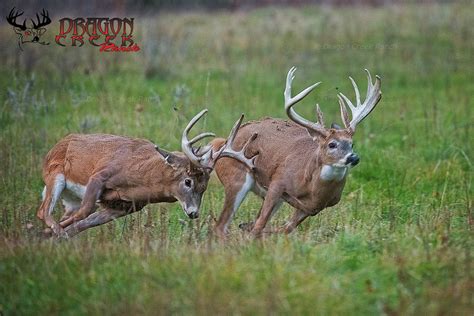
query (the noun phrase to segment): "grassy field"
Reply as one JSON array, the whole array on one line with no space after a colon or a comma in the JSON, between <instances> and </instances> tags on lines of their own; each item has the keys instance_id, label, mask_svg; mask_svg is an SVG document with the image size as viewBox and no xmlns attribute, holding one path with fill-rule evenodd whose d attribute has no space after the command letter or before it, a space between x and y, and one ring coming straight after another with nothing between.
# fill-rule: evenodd
<instances>
[{"instance_id":1,"label":"grassy field","mask_svg":"<svg viewBox=\"0 0 474 316\"><path fill-rule=\"evenodd\" d=\"M4 44L0 53L0 301L0 314L257 314L444 315L470 315L474 312L473 141L473 4L345 8L307 7L298 9L266 8L246 12L174 13L137 17L136 37L142 51L134 54L105 54L92 47L65 48L54 45L53 26L47 31L50 46L29 45L19 54L12 29L3 24L0 31ZM209 232L223 205L223 190L216 178L212 179L204 199L200 220L188 220L178 204L150 205L141 212L84 233L69 241L42 240L38 236L43 227L35 216L42 188L41 165L44 155L61 137L72 132L103 132L148 138L170 150L179 150L179 136L188 119L205 106L211 111L201 128L225 136L241 111L251 120L265 116L284 117L283 94L285 74L293 64L299 68L294 84L295 91L322 79L323 85L297 108L307 117L313 117L315 102L320 104L328 119L340 122L336 91L353 94L347 75L352 75L365 91L364 67L382 76L383 101L357 131L354 142L362 163L350 174L341 203L304 222L291 236L269 236L259 243L238 230L238 223L253 220L262 202L253 195L243 203L231 227L231 240L219 244ZM284 206L270 224L281 225L290 214L290 207Z\"/></svg>"}]
</instances>

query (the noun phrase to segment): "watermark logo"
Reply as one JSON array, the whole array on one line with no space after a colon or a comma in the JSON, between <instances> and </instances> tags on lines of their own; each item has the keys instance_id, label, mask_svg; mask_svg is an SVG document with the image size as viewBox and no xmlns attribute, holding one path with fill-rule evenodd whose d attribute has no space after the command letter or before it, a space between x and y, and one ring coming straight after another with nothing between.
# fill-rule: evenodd
<instances>
[{"instance_id":1,"label":"watermark logo","mask_svg":"<svg viewBox=\"0 0 474 316\"><path fill-rule=\"evenodd\" d=\"M106 17L98 18L94 17L82 18L83 17L73 18L66 17L59 20L59 32L56 33L55 38L56 44L63 47L69 46L74 47L81 47L86 44L98 47L100 52L138 52L140 48L133 38L134 26L134 18L112 18ZM35 43L43 45L49 45L49 43L41 40L42 35L46 32L45 26L49 25L52 21L47 10L43 9L42 12L36 13L36 20L30 19L31 25L27 26L27 19L25 18L22 23L17 20L25 13L13 7L6 18L8 23L13 26L13 30L17 34L19 49L23 51L22 45L28 43Z\"/></svg>"},{"instance_id":2,"label":"watermark logo","mask_svg":"<svg viewBox=\"0 0 474 316\"><path fill-rule=\"evenodd\" d=\"M63 18L59 20L60 24L59 32L55 38L56 43L61 46L75 46L80 47L87 43L94 46L100 47L100 52L135 52L140 50L139 46L135 43L133 38L134 24L134 18L86 18L79 17L74 19L70 18Z\"/></svg>"},{"instance_id":3,"label":"watermark logo","mask_svg":"<svg viewBox=\"0 0 474 316\"><path fill-rule=\"evenodd\" d=\"M41 41L41 37L46 31L45 26L51 23L51 19L49 17L49 13L44 8L39 16L36 12L36 21L29 19L33 23L30 27L26 25L27 19L24 19L22 24L17 24L17 19L25 13L19 10L15 11L15 7L13 7L9 14L6 18L8 23L13 26L13 31L17 34L18 38L18 44L21 51L22 51L22 44L30 43L34 43L44 45L50 45L47 42Z\"/></svg>"}]
</instances>

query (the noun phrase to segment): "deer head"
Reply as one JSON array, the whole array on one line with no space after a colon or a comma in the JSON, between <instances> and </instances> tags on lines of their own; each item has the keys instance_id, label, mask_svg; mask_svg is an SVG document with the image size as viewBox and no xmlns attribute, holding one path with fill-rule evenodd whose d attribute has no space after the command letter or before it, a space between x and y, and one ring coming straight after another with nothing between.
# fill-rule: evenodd
<instances>
[{"instance_id":1,"label":"deer head","mask_svg":"<svg viewBox=\"0 0 474 316\"><path fill-rule=\"evenodd\" d=\"M188 135L190 131L200 118L204 116L208 110L206 109L199 113L191 120L183 131L181 144L182 148L182 152L168 152L162 149L156 147L157 151L162 155L166 162L174 171L173 173L174 181L170 181L171 185L170 192L174 192L176 199L180 202L185 213L191 218L197 218L199 215L199 210L203 193L205 192L210 176L218 159L222 157L230 157L242 162L248 169L253 169L255 157L249 158L245 157L244 153L249 143L255 139L256 133L248 140L246 145L239 151L232 150L233 141L245 115L243 115L237 120L226 141L223 146L216 151L212 150L212 146L199 147L195 148L193 145L203 139L209 137L214 137L215 134L208 132L200 134L189 140Z\"/></svg>"},{"instance_id":2,"label":"deer head","mask_svg":"<svg viewBox=\"0 0 474 316\"><path fill-rule=\"evenodd\" d=\"M376 76L375 84L373 84L371 75L367 69L368 87L365 101L361 104L359 90L354 80L350 76L349 78L354 88L356 97L356 106L344 94L340 93L338 95L342 120L345 128L341 128L333 123L330 128L326 128L324 122L323 115L318 104L316 106L317 122L312 122L299 115L293 108L294 105L305 97L321 83L320 81L305 89L294 97L291 96L291 86L296 68L292 67L287 75L286 83L286 87L284 92L286 112L289 118L298 124L306 128L308 132L319 145L319 149L320 153L318 157L322 166L331 166L337 168L349 168L359 164L359 157L353 150L353 143L352 139L357 125L373 110L380 100L382 95L381 90L381 81L379 76ZM350 120L347 111L348 106L352 113L352 120Z\"/></svg>"},{"instance_id":3,"label":"deer head","mask_svg":"<svg viewBox=\"0 0 474 316\"><path fill-rule=\"evenodd\" d=\"M6 18L8 23L13 26L14 31L18 36L19 45L21 50L21 44L28 43L36 43L44 45L48 45L49 43L39 41L41 37L46 31L45 26L51 23L48 11L43 9L41 13L41 18L36 12L36 22L32 19L30 19L32 23L32 27L27 27L25 18L22 24L18 24L15 20L24 14L24 12L19 10L15 12L15 6Z\"/></svg>"}]
</instances>

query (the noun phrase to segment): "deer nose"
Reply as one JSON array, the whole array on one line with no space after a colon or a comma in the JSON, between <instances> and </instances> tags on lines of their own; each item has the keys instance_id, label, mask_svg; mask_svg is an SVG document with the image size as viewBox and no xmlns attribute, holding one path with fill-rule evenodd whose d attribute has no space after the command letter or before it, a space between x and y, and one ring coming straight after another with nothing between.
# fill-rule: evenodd
<instances>
[{"instance_id":1,"label":"deer nose","mask_svg":"<svg viewBox=\"0 0 474 316\"><path fill-rule=\"evenodd\" d=\"M199 217L199 213L197 211L193 211L187 214L189 218L194 219L195 219Z\"/></svg>"},{"instance_id":2,"label":"deer nose","mask_svg":"<svg viewBox=\"0 0 474 316\"><path fill-rule=\"evenodd\" d=\"M357 154L352 153L346 160L346 164L352 164L350 165L354 166L358 164L360 160Z\"/></svg>"},{"instance_id":3,"label":"deer nose","mask_svg":"<svg viewBox=\"0 0 474 316\"><path fill-rule=\"evenodd\" d=\"M35 36L32 41L35 42L39 41L39 37L37 36Z\"/></svg>"}]
</instances>

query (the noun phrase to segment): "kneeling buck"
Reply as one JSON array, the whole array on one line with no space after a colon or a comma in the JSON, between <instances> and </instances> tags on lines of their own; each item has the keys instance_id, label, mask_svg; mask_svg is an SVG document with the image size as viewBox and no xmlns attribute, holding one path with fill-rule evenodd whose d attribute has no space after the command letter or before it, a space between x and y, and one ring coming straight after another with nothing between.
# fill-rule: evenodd
<instances>
[{"instance_id":1,"label":"kneeling buck","mask_svg":"<svg viewBox=\"0 0 474 316\"><path fill-rule=\"evenodd\" d=\"M216 226L216 233L222 237L226 236L228 223L250 190L264 199L259 215L254 223L242 225L257 236L261 235L268 221L284 200L296 209L288 222L276 231L290 233L309 216L314 216L324 209L333 206L339 202L345 183L348 170L359 163L359 157L354 153L352 140L356 127L375 107L381 99L381 80L377 75L374 84L367 69L368 83L366 100L361 104L359 90L353 79L349 77L355 91L356 106L342 93L338 93L341 115L345 128L341 129L336 124L327 129L324 125L322 113L317 105L317 122L308 121L294 111L293 106L311 92L320 82L307 88L294 97L291 96L291 86L296 68L293 67L288 73L284 92L286 113L293 122L274 118L265 118L259 121L252 121L242 125L235 140L236 148L241 148L249 158L259 153L255 160L255 169L249 170L238 163L229 159L223 159L216 163L216 172L225 189L224 207ZM242 147L248 138L254 133L258 133L258 138L249 145ZM225 139L216 139L211 142L216 149L225 144ZM349 120L346 105L350 108L353 120Z\"/></svg>"},{"instance_id":2,"label":"kneeling buck","mask_svg":"<svg viewBox=\"0 0 474 316\"><path fill-rule=\"evenodd\" d=\"M206 137L215 136L211 133L203 133L189 140L187 136L190 130L208 110L203 110L190 121L182 135L182 152L168 152L159 148L148 140L101 134L71 134L62 139L50 150L45 159L43 167L43 177L45 184L42 203L37 214L57 236L70 237L86 229L106 223L114 219L141 210L147 203L170 202L179 201L185 213L191 218L198 218L201 200L216 162L220 157L230 157L243 163L249 169L254 168L253 159L246 159L242 152L232 150L232 143L243 119L243 114L233 127L228 141L222 142L218 149L209 146L199 149L191 146ZM61 197L66 210L59 224L52 218L52 212L57 201ZM94 212L98 203L104 210Z\"/></svg>"}]
</instances>

